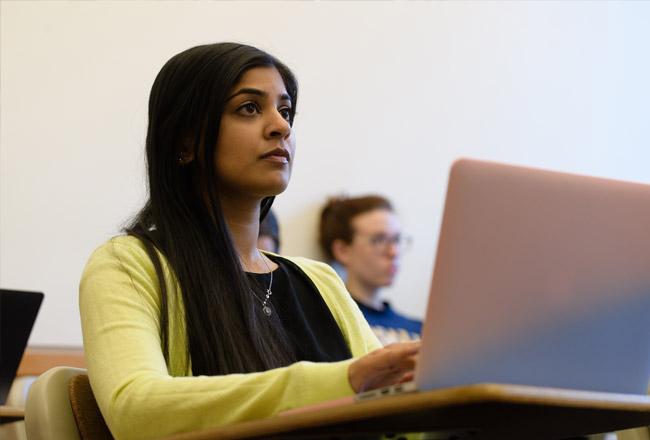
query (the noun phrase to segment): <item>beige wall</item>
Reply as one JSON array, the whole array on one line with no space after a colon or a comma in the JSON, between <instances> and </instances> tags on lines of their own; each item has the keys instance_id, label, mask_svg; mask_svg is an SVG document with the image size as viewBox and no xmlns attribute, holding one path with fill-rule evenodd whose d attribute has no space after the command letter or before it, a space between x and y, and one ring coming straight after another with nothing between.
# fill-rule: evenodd
<instances>
[{"instance_id":1,"label":"beige wall","mask_svg":"<svg viewBox=\"0 0 650 440\"><path fill-rule=\"evenodd\" d=\"M81 344L76 295L80 272L91 250L115 232L142 202L144 185L142 153L148 89L161 65L176 52L200 43L227 40L244 41L271 51L295 70L301 85L297 124L298 155L291 187L277 202L286 253L319 257L315 239L317 209L329 194L379 192L395 200L405 227L416 240L395 286L387 292L402 310L418 317L425 308L448 168L457 156L470 156L591 174L650 182L650 135L648 130L650 2L224 2L115 1L111 2L3 1L1 5L0 270L0 286L45 291L46 297L31 343L65 345Z\"/></svg>"}]
</instances>

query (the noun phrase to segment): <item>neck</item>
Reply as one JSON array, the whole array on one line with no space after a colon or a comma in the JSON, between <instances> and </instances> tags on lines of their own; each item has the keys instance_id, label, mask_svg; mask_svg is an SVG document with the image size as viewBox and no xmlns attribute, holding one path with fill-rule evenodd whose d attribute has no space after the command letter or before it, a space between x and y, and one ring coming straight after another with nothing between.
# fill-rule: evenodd
<instances>
[{"instance_id":1,"label":"neck","mask_svg":"<svg viewBox=\"0 0 650 440\"><path fill-rule=\"evenodd\" d=\"M383 310L384 306L378 293L380 289L375 286L368 285L352 275L348 274L348 278L346 282L346 287L354 299L360 303L375 310Z\"/></svg>"},{"instance_id":2,"label":"neck","mask_svg":"<svg viewBox=\"0 0 650 440\"><path fill-rule=\"evenodd\" d=\"M272 270L276 267L274 263L262 256L261 252L257 249L257 242L259 231L260 200L251 200L243 201L230 199L223 196L220 201L225 220L227 224L236 250L239 255L242 266L245 271L250 272L263 273L268 272L268 267Z\"/></svg>"}]
</instances>

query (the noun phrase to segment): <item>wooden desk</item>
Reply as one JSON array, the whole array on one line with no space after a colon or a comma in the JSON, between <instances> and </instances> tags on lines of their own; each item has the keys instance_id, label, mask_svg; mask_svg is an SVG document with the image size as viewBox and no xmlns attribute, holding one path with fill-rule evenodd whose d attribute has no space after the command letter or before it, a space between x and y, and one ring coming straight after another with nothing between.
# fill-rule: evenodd
<instances>
[{"instance_id":1,"label":"wooden desk","mask_svg":"<svg viewBox=\"0 0 650 440\"><path fill-rule=\"evenodd\" d=\"M618 394L586 392L511 385L482 384L394 396L336 407L254 421L170 437L168 440L189 440L263 438L358 438L362 435L401 432L436 431L461 439L560 439L589 434L616 431L650 424L650 397Z\"/></svg>"},{"instance_id":2,"label":"wooden desk","mask_svg":"<svg viewBox=\"0 0 650 440\"><path fill-rule=\"evenodd\" d=\"M13 407L0 405L0 424L8 423L23 420L24 418L24 409L22 408Z\"/></svg>"},{"instance_id":3,"label":"wooden desk","mask_svg":"<svg viewBox=\"0 0 650 440\"><path fill-rule=\"evenodd\" d=\"M82 347L48 347L28 346L23 356L17 372L17 376L37 376L53 367L62 365L80 368L86 368L84 353Z\"/></svg>"}]
</instances>

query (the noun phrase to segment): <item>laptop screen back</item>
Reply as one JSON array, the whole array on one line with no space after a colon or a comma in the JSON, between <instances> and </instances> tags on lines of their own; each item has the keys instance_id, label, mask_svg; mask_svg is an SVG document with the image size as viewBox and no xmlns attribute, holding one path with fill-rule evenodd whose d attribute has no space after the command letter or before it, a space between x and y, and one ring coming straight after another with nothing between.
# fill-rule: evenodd
<instances>
[{"instance_id":1,"label":"laptop screen back","mask_svg":"<svg viewBox=\"0 0 650 440\"><path fill-rule=\"evenodd\" d=\"M447 195L423 336L423 346L416 374L417 387L422 390L467 384L492 382L640 394L645 393L650 375L650 186L639 184L470 160L461 160L455 163L450 174Z\"/></svg>"},{"instance_id":2,"label":"laptop screen back","mask_svg":"<svg viewBox=\"0 0 650 440\"><path fill-rule=\"evenodd\" d=\"M5 403L25 348L43 298L43 293L17 291L0 289L0 404Z\"/></svg>"}]
</instances>

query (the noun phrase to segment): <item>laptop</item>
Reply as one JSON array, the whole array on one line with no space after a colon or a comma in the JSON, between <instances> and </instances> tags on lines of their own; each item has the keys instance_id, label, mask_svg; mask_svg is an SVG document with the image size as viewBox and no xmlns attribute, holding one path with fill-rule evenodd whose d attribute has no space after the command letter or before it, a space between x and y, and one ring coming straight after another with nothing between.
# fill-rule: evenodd
<instances>
[{"instance_id":1,"label":"laptop","mask_svg":"<svg viewBox=\"0 0 650 440\"><path fill-rule=\"evenodd\" d=\"M444 210L414 385L399 388L424 390L480 383L503 383L604 392L646 394L650 377L650 185L605 179L461 158L454 163L450 173Z\"/></svg>"},{"instance_id":2,"label":"laptop","mask_svg":"<svg viewBox=\"0 0 650 440\"><path fill-rule=\"evenodd\" d=\"M426 318L422 335L423 345L416 373L416 388L423 390L483 382L504 383L622 393L646 394L650 372L650 186L641 184L466 159L455 162L451 169Z\"/></svg>"},{"instance_id":3,"label":"laptop","mask_svg":"<svg viewBox=\"0 0 650 440\"><path fill-rule=\"evenodd\" d=\"M451 167L427 310L422 332L422 344L413 382L360 393L354 398L344 398L287 411L281 415L301 413L389 395L484 383L495 383L629 394L646 394L650 377L650 185L599 178L469 159L459 159Z\"/></svg>"},{"instance_id":4,"label":"laptop","mask_svg":"<svg viewBox=\"0 0 650 440\"><path fill-rule=\"evenodd\" d=\"M38 292L31 292L0 289L0 405L5 403L15 376L30 334L43 298L43 294Z\"/></svg>"}]
</instances>

